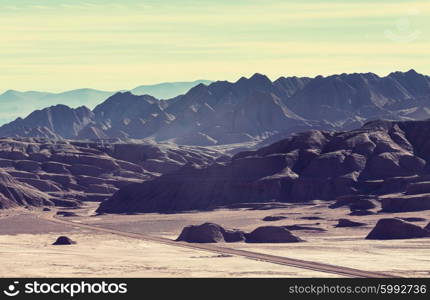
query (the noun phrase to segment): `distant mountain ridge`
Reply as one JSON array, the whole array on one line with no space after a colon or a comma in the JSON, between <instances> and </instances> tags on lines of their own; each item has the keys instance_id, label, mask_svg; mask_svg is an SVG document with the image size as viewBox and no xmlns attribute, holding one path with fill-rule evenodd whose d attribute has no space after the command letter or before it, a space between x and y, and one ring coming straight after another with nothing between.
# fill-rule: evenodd
<instances>
[{"instance_id":1,"label":"distant mountain ridge","mask_svg":"<svg viewBox=\"0 0 430 300\"><path fill-rule=\"evenodd\" d=\"M272 82L267 76L257 73L249 78L242 77L235 82L219 81L208 84L201 83L192 88L188 92L167 101L146 95L141 96L126 92L116 93L90 111L86 108L70 109L48 108L37 114L40 118L31 115L24 119L20 119L0 127L0 136L44 136L73 139L94 139L117 138L151 139L157 141L169 141L181 144L200 145L204 146L209 145L262 141L268 138L282 139L292 133L309 129L326 130L348 130L358 128L370 120L376 119L399 120L416 120L430 118L430 77L418 73L413 70L406 72L395 72L383 77L370 73L339 74L325 77L319 76L314 78L300 77L282 77ZM52 122L46 122L47 115ZM68 117L61 118L63 114Z\"/></svg>"},{"instance_id":2,"label":"distant mountain ridge","mask_svg":"<svg viewBox=\"0 0 430 300\"><path fill-rule=\"evenodd\" d=\"M116 93L116 91L105 91L87 88L83 88L57 93L35 91L27 91L23 92L14 90L9 90L0 95L0 124L14 120L15 118L30 114L32 111L61 104L74 108L81 106L85 106L92 109L106 99ZM148 94L159 99L169 99L185 93L194 86L203 83L208 84L212 82L208 80L199 80L188 82L169 82L150 85L142 85L131 90L132 94L139 95Z\"/></svg>"},{"instance_id":3,"label":"distant mountain ridge","mask_svg":"<svg viewBox=\"0 0 430 300\"><path fill-rule=\"evenodd\" d=\"M138 95L143 95L145 94L150 95L156 98L166 100L177 96L185 93L189 90L195 86L199 84L209 84L213 82L209 80L197 80L190 82L168 82L150 85L142 85L130 90L133 94Z\"/></svg>"},{"instance_id":4,"label":"distant mountain ridge","mask_svg":"<svg viewBox=\"0 0 430 300\"><path fill-rule=\"evenodd\" d=\"M101 91L93 89L79 89L59 93L55 93L32 91L22 92L13 90L9 90L0 95L0 123L7 122L21 116L27 115L33 111L39 109L41 109L59 104L68 105L66 106L73 107L86 106L91 108L115 93L116 92Z\"/></svg>"}]
</instances>

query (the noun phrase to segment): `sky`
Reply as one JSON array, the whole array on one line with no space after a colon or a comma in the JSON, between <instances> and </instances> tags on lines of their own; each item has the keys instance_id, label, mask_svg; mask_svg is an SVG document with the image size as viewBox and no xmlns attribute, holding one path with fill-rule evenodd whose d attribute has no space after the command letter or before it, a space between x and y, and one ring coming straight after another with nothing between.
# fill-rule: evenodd
<instances>
[{"instance_id":1,"label":"sky","mask_svg":"<svg viewBox=\"0 0 430 300\"><path fill-rule=\"evenodd\" d=\"M411 69L430 75L430 0L407 1L333 0L180 0L117 0L0 0L0 92L8 89L25 90L61 91L84 87L108 90L130 89L142 84L202 79L235 81L242 76L249 76L257 72L265 74L274 79L280 76L310 76L357 72L372 72L383 75L396 70L405 71Z\"/></svg>"}]
</instances>

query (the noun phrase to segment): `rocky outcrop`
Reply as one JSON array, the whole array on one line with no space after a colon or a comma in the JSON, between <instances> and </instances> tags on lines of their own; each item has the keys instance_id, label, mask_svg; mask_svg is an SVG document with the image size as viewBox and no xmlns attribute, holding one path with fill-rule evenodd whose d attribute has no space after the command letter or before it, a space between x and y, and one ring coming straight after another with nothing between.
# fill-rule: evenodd
<instances>
[{"instance_id":1,"label":"rocky outcrop","mask_svg":"<svg viewBox=\"0 0 430 300\"><path fill-rule=\"evenodd\" d=\"M66 217L74 217L78 216L77 214L71 211L57 211L56 215Z\"/></svg>"},{"instance_id":2,"label":"rocky outcrop","mask_svg":"<svg viewBox=\"0 0 430 300\"><path fill-rule=\"evenodd\" d=\"M208 243L231 242L237 242L245 240L244 232L237 230L227 230L219 225L212 223L205 223L200 225L195 226L193 225L185 227L182 231L180 235L177 239L177 241L184 241L190 243Z\"/></svg>"},{"instance_id":3,"label":"rocky outcrop","mask_svg":"<svg viewBox=\"0 0 430 300\"><path fill-rule=\"evenodd\" d=\"M430 181L426 181L422 182L410 183L406 186L406 194L408 194L410 195L430 193Z\"/></svg>"},{"instance_id":4,"label":"rocky outcrop","mask_svg":"<svg viewBox=\"0 0 430 300\"><path fill-rule=\"evenodd\" d=\"M353 210L348 214L351 216L364 216L371 215L375 214L375 212L368 210Z\"/></svg>"},{"instance_id":5,"label":"rocky outcrop","mask_svg":"<svg viewBox=\"0 0 430 300\"><path fill-rule=\"evenodd\" d=\"M285 216L276 215L274 216L267 216L262 219L264 221L270 222L274 221L278 221L283 220L288 218Z\"/></svg>"},{"instance_id":6,"label":"rocky outcrop","mask_svg":"<svg viewBox=\"0 0 430 300\"><path fill-rule=\"evenodd\" d=\"M395 239L404 239L417 238L430 237L430 231L429 231L418 226L404 221L399 219L392 218L390 219L380 219L372 230L367 236L366 239L380 240Z\"/></svg>"},{"instance_id":7,"label":"rocky outcrop","mask_svg":"<svg viewBox=\"0 0 430 300\"><path fill-rule=\"evenodd\" d=\"M230 162L217 163L207 166L188 164L176 171L150 181L125 187L116 192L109 200L101 204L99 212L134 212L175 211L211 208L238 203L267 202L297 202L313 200L328 200L339 199L330 207L350 206L353 215L363 215L372 212L368 210L374 208L379 204L374 199L381 197L383 211L394 211L428 209L426 195L402 196L387 198L383 182L388 182L390 178L423 178L428 175L427 162L430 158L427 140L430 139L430 121L402 122L376 121L367 124L360 129L347 132L310 131L301 133L254 151L247 151L236 154Z\"/></svg>"},{"instance_id":8,"label":"rocky outcrop","mask_svg":"<svg viewBox=\"0 0 430 300\"><path fill-rule=\"evenodd\" d=\"M365 200L362 200L356 201L350 204L349 206L351 210L351 211L358 210L367 210L375 208L376 206L372 201L364 199Z\"/></svg>"},{"instance_id":9,"label":"rocky outcrop","mask_svg":"<svg viewBox=\"0 0 430 300\"><path fill-rule=\"evenodd\" d=\"M70 237L65 236L61 236L57 238L57 240L51 245L72 245L77 243L69 238Z\"/></svg>"},{"instance_id":10,"label":"rocky outcrop","mask_svg":"<svg viewBox=\"0 0 430 300\"><path fill-rule=\"evenodd\" d=\"M304 241L295 236L287 229L283 227L271 226L263 226L254 230L250 233L246 235L246 242L249 243L290 243L300 242Z\"/></svg>"},{"instance_id":11,"label":"rocky outcrop","mask_svg":"<svg viewBox=\"0 0 430 300\"><path fill-rule=\"evenodd\" d=\"M340 219L339 218L337 226L336 224L335 227L356 227L365 226L366 224L364 223L352 221L348 219Z\"/></svg>"},{"instance_id":12,"label":"rocky outcrop","mask_svg":"<svg viewBox=\"0 0 430 300\"><path fill-rule=\"evenodd\" d=\"M302 240L292 234L289 230L284 227L268 226L259 227L250 233L246 233L239 230L229 230L225 229L219 225L212 223L205 223L197 226L192 225L185 227L177 239L177 241L183 241L191 243L208 243L231 242L238 242L245 241L249 243L284 243L301 242Z\"/></svg>"},{"instance_id":13,"label":"rocky outcrop","mask_svg":"<svg viewBox=\"0 0 430 300\"><path fill-rule=\"evenodd\" d=\"M415 211L426 210L430 209L430 194L420 194L418 195L407 195L389 196L382 198L382 211L387 212L400 212Z\"/></svg>"},{"instance_id":14,"label":"rocky outcrop","mask_svg":"<svg viewBox=\"0 0 430 300\"><path fill-rule=\"evenodd\" d=\"M329 208L333 208L332 209L341 207L346 206L353 206L354 208L355 203L359 203L362 201L366 201L374 198L373 196L367 195L356 194L354 195L345 195L337 197L335 202L331 204L330 204Z\"/></svg>"}]
</instances>

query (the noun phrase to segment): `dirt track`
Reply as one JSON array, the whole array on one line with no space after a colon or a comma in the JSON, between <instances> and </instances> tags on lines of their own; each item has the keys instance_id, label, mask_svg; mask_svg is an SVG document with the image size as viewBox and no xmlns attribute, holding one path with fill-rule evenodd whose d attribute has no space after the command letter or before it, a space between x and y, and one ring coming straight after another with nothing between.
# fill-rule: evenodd
<instances>
[{"instance_id":1,"label":"dirt track","mask_svg":"<svg viewBox=\"0 0 430 300\"><path fill-rule=\"evenodd\" d=\"M384 273L373 272L338 266L309 261L295 259L279 256L264 254L260 253L217 246L212 244L194 244L182 242L178 242L170 239L146 235L120 231L86 224L73 222L55 217L53 214L40 214L39 217L48 221L101 232L114 234L130 238L155 242L177 247L181 247L200 250L203 250L220 254L239 256L255 260L305 269L327 273L340 275L348 277L371 278L385 278L396 277L392 275Z\"/></svg>"}]
</instances>

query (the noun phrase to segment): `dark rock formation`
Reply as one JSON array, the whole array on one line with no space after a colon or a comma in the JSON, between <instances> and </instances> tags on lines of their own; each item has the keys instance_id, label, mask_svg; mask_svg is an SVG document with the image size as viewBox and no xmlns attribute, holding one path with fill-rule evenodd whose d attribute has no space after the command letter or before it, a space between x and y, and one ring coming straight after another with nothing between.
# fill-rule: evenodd
<instances>
[{"instance_id":1,"label":"dark rock formation","mask_svg":"<svg viewBox=\"0 0 430 300\"><path fill-rule=\"evenodd\" d=\"M287 219L287 217L285 216L278 216L274 215L276 216L267 216L262 219L264 221L277 221L285 219Z\"/></svg>"},{"instance_id":2,"label":"dark rock formation","mask_svg":"<svg viewBox=\"0 0 430 300\"><path fill-rule=\"evenodd\" d=\"M430 237L430 231L429 231L418 226L395 218L389 219L380 219L372 230L365 239L376 239L380 240L395 239L406 239L415 238Z\"/></svg>"},{"instance_id":3,"label":"dark rock formation","mask_svg":"<svg viewBox=\"0 0 430 300\"><path fill-rule=\"evenodd\" d=\"M300 219L305 220L321 220L325 219L323 217L315 216L307 216L303 217L300 217Z\"/></svg>"},{"instance_id":4,"label":"dark rock formation","mask_svg":"<svg viewBox=\"0 0 430 300\"><path fill-rule=\"evenodd\" d=\"M365 199L363 200L356 201L350 204L349 206L351 210L351 211L358 210L366 210L375 208L376 206L372 201Z\"/></svg>"},{"instance_id":5,"label":"dark rock formation","mask_svg":"<svg viewBox=\"0 0 430 300\"><path fill-rule=\"evenodd\" d=\"M238 242L244 240L244 232L237 230L227 230L220 226L216 224L212 223L205 223L200 225L194 226L193 225L185 227L182 231L180 235L177 239L177 241L183 241L191 243L207 243L230 242Z\"/></svg>"},{"instance_id":6,"label":"dark rock formation","mask_svg":"<svg viewBox=\"0 0 430 300\"><path fill-rule=\"evenodd\" d=\"M74 217L79 216L75 213L70 211L58 211L56 214L60 216L67 217Z\"/></svg>"},{"instance_id":7,"label":"dark rock formation","mask_svg":"<svg viewBox=\"0 0 430 300\"><path fill-rule=\"evenodd\" d=\"M240 242L245 240L245 234L244 232L239 230L235 230L225 229L223 233L224 238L225 242Z\"/></svg>"},{"instance_id":8,"label":"dark rock formation","mask_svg":"<svg viewBox=\"0 0 430 300\"><path fill-rule=\"evenodd\" d=\"M339 218L338 223L335 227L357 227L364 226L367 224L365 223L364 223L352 221L348 219L340 219Z\"/></svg>"},{"instance_id":9,"label":"dark rock formation","mask_svg":"<svg viewBox=\"0 0 430 300\"><path fill-rule=\"evenodd\" d=\"M426 210L430 209L430 194L421 194L419 195L407 195L391 196L382 198L382 211L387 212L400 212L415 211Z\"/></svg>"},{"instance_id":10,"label":"dark rock formation","mask_svg":"<svg viewBox=\"0 0 430 300\"><path fill-rule=\"evenodd\" d=\"M246 235L246 242L249 243L287 243L302 242L303 240L293 235L289 230L284 227L270 226L264 226L256 229L250 233Z\"/></svg>"},{"instance_id":11,"label":"dark rock formation","mask_svg":"<svg viewBox=\"0 0 430 300\"><path fill-rule=\"evenodd\" d=\"M399 217L397 218L407 222L422 222L427 220L425 218L415 217Z\"/></svg>"},{"instance_id":12,"label":"dark rock formation","mask_svg":"<svg viewBox=\"0 0 430 300\"><path fill-rule=\"evenodd\" d=\"M375 214L375 213L369 210L354 210L352 211L351 211L349 215L352 216L364 216L371 215Z\"/></svg>"},{"instance_id":13,"label":"dark rock formation","mask_svg":"<svg viewBox=\"0 0 430 300\"><path fill-rule=\"evenodd\" d=\"M423 182L409 183L406 187L406 194L411 195L419 194L423 194L430 193L430 181L427 181Z\"/></svg>"},{"instance_id":14,"label":"dark rock formation","mask_svg":"<svg viewBox=\"0 0 430 300\"><path fill-rule=\"evenodd\" d=\"M70 245L75 244L77 243L69 238L70 237L65 236L61 236L57 238L57 240L51 245Z\"/></svg>"},{"instance_id":15,"label":"dark rock formation","mask_svg":"<svg viewBox=\"0 0 430 300\"><path fill-rule=\"evenodd\" d=\"M332 209L341 207L346 206L354 205L355 202L359 202L363 200L369 200L371 199L369 195L363 195L357 194L359 195L346 195L337 197L336 201L328 207L331 208L333 208Z\"/></svg>"},{"instance_id":16,"label":"dark rock formation","mask_svg":"<svg viewBox=\"0 0 430 300\"><path fill-rule=\"evenodd\" d=\"M222 227L216 224L210 223L204 223L204 224L196 226L191 225L184 228L181 233L177 240L178 241L185 241L191 243L213 243L224 242L223 229Z\"/></svg>"},{"instance_id":17,"label":"dark rock formation","mask_svg":"<svg viewBox=\"0 0 430 300\"><path fill-rule=\"evenodd\" d=\"M293 224L295 225L291 225L281 226L288 230L293 231L311 231L322 232L326 231L325 229L317 227L310 226L297 224Z\"/></svg>"}]
</instances>

